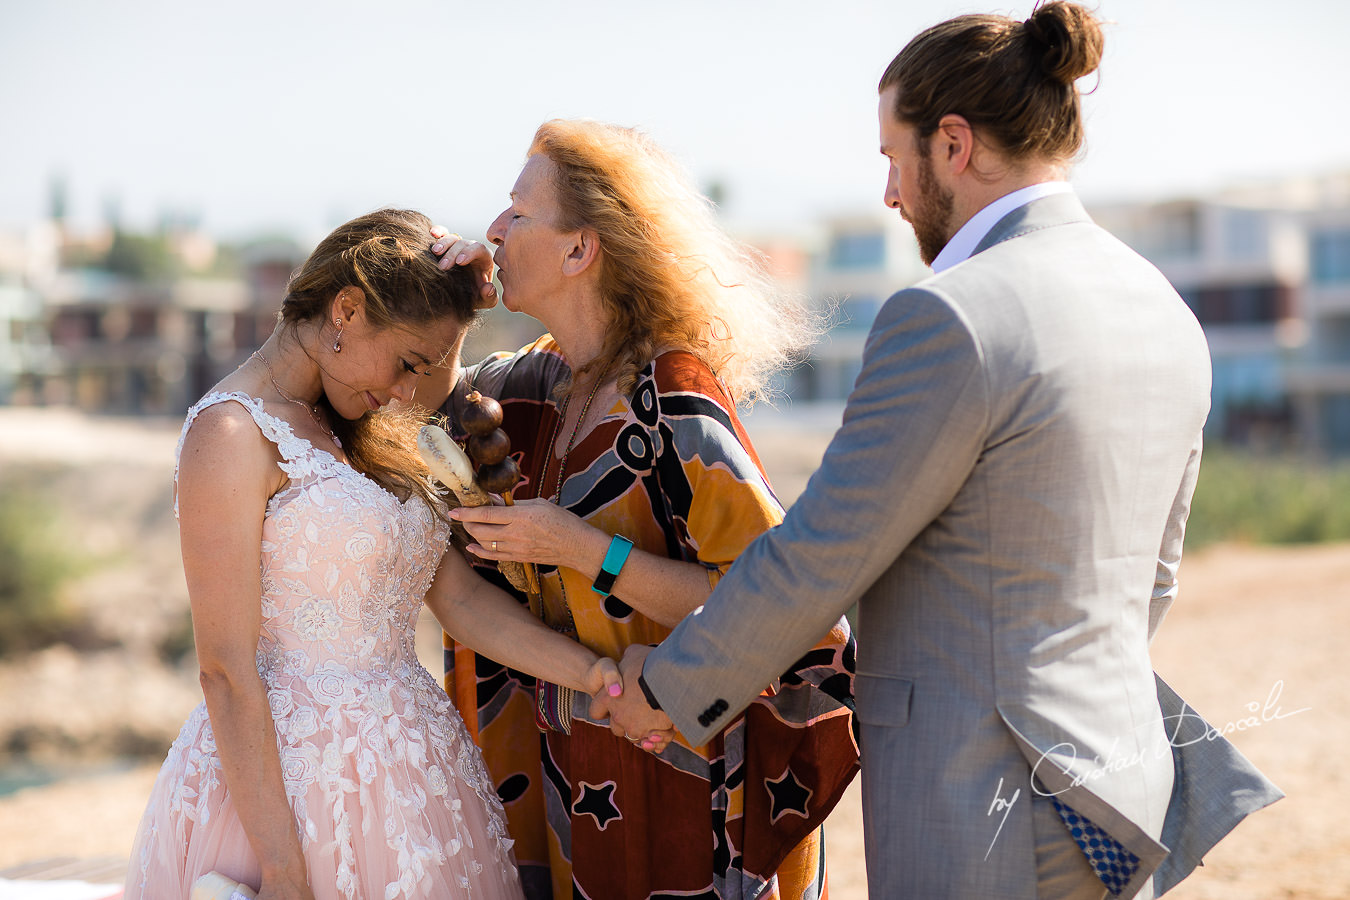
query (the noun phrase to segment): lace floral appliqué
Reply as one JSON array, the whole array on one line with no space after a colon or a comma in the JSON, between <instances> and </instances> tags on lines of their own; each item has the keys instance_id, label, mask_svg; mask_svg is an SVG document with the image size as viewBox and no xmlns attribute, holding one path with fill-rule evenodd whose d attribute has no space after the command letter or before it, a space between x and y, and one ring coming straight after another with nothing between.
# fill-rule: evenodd
<instances>
[{"instance_id":1,"label":"lace floral appliqu\u00e9","mask_svg":"<svg viewBox=\"0 0 1350 900\"><path fill-rule=\"evenodd\" d=\"M294 435L288 423L265 412L262 401L242 394L212 394L189 412L184 437L200 410L230 400L243 405L279 451L288 484L268 501L261 548L262 621L256 660L275 724L283 779L307 854L320 851L335 870L339 894L347 899L365 895L369 887L357 865L372 840L378 840L392 865L378 896L388 899L427 896L432 884L476 884L484 864L515 879L502 808L480 756L448 698L415 657L415 620L448 538L447 527L419 497L403 502L329 453ZM176 778L168 804L170 818L202 824L220 807L224 784L205 705L194 711L171 750L163 772ZM492 843L460 858L475 831ZM465 820L466 804L478 810L473 824Z\"/></svg>"}]
</instances>

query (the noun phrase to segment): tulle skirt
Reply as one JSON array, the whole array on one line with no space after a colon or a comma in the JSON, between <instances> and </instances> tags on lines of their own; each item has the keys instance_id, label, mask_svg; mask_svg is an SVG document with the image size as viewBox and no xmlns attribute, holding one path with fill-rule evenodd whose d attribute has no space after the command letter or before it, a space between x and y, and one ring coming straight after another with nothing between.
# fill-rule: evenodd
<instances>
[{"instance_id":1,"label":"tulle skirt","mask_svg":"<svg viewBox=\"0 0 1350 900\"><path fill-rule=\"evenodd\" d=\"M444 694L426 702L436 688L428 675L426 684L400 690L376 685L373 692L341 684L317 701L301 680L269 689L287 795L296 819L315 898L520 898L521 892L500 803L478 752ZM261 872L225 783L205 704L192 713L173 745L155 783L133 848L124 900L186 898L195 879L213 870L257 889Z\"/></svg>"}]
</instances>

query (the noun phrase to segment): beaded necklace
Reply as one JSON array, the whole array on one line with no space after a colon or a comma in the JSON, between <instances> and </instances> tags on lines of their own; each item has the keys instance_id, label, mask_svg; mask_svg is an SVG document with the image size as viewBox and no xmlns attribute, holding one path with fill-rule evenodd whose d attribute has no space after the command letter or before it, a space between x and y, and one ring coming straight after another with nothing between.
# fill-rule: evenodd
<instances>
[{"instance_id":1,"label":"beaded necklace","mask_svg":"<svg viewBox=\"0 0 1350 900\"><path fill-rule=\"evenodd\" d=\"M275 378L272 368L267 360L258 350L252 354L252 358L257 358L266 368L271 384L281 397L286 400L302 407L309 413L320 430L326 434L339 449L342 445L340 440L330 428L325 424L317 407L295 397L282 388Z\"/></svg>"}]
</instances>

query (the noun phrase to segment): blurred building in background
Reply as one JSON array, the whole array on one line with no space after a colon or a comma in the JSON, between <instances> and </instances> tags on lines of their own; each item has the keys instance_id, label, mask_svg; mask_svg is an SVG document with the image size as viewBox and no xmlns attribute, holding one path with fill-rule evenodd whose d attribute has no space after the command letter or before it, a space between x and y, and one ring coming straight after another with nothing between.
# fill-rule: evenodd
<instances>
[{"instance_id":1,"label":"blurred building in background","mask_svg":"<svg viewBox=\"0 0 1350 900\"><path fill-rule=\"evenodd\" d=\"M792 371L783 389L795 401L840 401L847 397L859 373L866 336L882 304L892 293L918 281L930 272L920 260L912 229L894 211L882 209L861 214L834 216L822 223L822 232L813 248L805 282L806 292L831 326L811 350L810 357Z\"/></svg>"},{"instance_id":2,"label":"blurred building in background","mask_svg":"<svg viewBox=\"0 0 1350 900\"><path fill-rule=\"evenodd\" d=\"M1350 455L1350 173L1238 187L1209 196L1162 201L1093 205L1089 211L1095 220L1159 267L1194 312L1206 333L1213 361L1212 411L1206 427L1210 439L1270 449L1295 449L1336 456ZM825 221L810 271L809 294L822 309L834 308L834 325L785 384L793 400L843 400L860 369L863 342L876 312L889 294L921 279L928 271L920 262L911 230L891 211Z\"/></svg>"},{"instance_id":3,"label":"blurred building in background","mask_svg":"<svg viewBox=\"0 0 1350 900\"><path fill-rule=\"evenodd\" d=\"M19 235L0 235L0 404L62 404L105 413L179 415L270 334L289 274L303 261L304 250L290 240L258 241L236 248L220 248L189 221L167 218L152 236L128 235L112 224L91 234L68 234L57 195L51 219ZM1213 360L1213 399L1207 434L1234 444L1350 455L1350 173L1231 189L1202 197L1091 206L1094 219L1158 266L1193 310L1207 333ZM827 218L805 231L742 236L760 250L782 289L807 299L829 325L805 359L779 380L775 390L795 403L840 404L858 375L867 331L886 297L926 276L911 229L891 210ZM474 362L493 350L513 350L539 336L538 323L497 307L467 339L464 358Z\"/></svg>"},{"instance_id":4,"label":"blurred building in background","mask_svg":"<svg viewBox=\"0 0 1350 900\"><path fill-rule=\"evenodd\" d=\"M1156 265L1187 302L1206 332L1213 364L1212 402L1207 432L1238 444L1256 440L1283 441L1294 425L1286 372L1289 361L1300 352L1305 339L1300 292L1306 278L1305 241L1297 214L1283 209L1251 206L1221 198L1212 198L1094 208L1091 212L1095 220Z\"/></svg>"},{"instance_id":5,"label":"blurred building in background","mask_svg":"<svg viewBox=\"0 0 1350 900\"><path fill-rule=\"evenodd\" d=\"M1303 285L1302 300L1307 340L1302 352L1292 361L1289 370L1289 385L1299 427L1299 435L1305 446L1322 449L1334 455L1350 455L1350 175L1318 194L1324 205L1310 211L1305 218L1308 251L1307 278Z\"/></svg>"},{"instance_id":6,"label":"blurred building in background","mask_svg":"<svg viewBox=\"0 0 1350 900\"><path fill-rule=\"evenodd\" d=\"M0 235L0 403L10 403L19 385L34 374L55 371L50 349L49 332L45 322L43 297L35 288L35 274L54 268L58 242L55 228L48 224L25 235Z\"/></svg>"},{"instance_id":7,"label":"blurred building in background","mask_svg":"<svg viewBox=\"0 0 1350 900\"><path fill-rule=\"evenodd\" d=\"M58 218L1 243L0 248L23 245L22 255L0 249L0 403L30 405L66 405L101 414L179 415L224 374L232 370L271 332L287 278L302 257L296 245L282 241L249 245L225 271L216 271L216 243L190 227L172 226L153 236L128 235L113 227L90 235L71 236Z\"/></svg>"},{"instance_id":8,"label":"blurred building in background","mask_svg":"<svg viewBox=\"0 0 1350 900\"><path fill-rule=\"evenodd\" d=\"M1213 361L1212 407L1206 433L1233 444L1299 449L1339 456L1350 455L1350 173L1244 186L1203 198L1094 207L1091 212L1096 220L1158 266L1190 306L1206 332Z\"/></svg>"}]
</instances>

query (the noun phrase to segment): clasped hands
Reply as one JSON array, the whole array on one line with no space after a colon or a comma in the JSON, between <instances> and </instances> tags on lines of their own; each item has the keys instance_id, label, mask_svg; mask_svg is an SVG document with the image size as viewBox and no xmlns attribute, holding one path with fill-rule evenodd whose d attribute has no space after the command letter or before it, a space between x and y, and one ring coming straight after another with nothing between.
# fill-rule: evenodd
<instances>
[{"instance_id":1,"label":"clasped hands","mask_svg":"<svg viewBox=\"0 0 1350 900\"><path fill-rule=\"evenodd\" d=\"M619 670L624 690L616 697L603 692L594 693L589 712L592 719L609 719L611 733L624 737L651 753L661 753L676 735L671 720L662 712L650 707L638 681L646 658L653 648L635 643L627 648L619 664Z\"/></svg>"}]
</instances>

